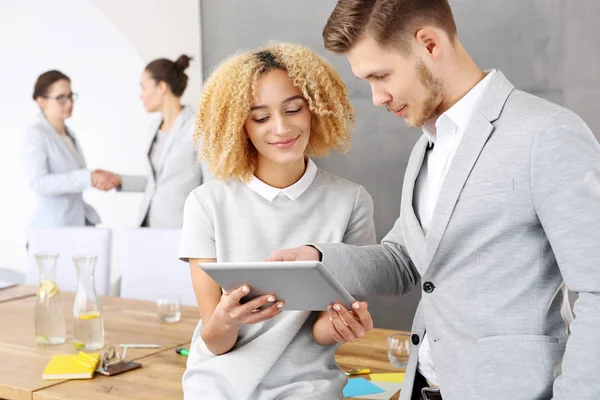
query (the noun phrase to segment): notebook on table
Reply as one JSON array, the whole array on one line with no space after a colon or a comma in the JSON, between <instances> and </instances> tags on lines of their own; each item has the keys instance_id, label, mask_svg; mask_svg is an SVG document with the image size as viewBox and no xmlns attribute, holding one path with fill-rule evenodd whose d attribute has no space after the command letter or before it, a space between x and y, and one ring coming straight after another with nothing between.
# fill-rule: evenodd
<instances>
[{"instance_id":1,"label":"notebook on table","mask_svg":"<svg viewBox=\"0 0 600 400\"><path fill-rule=\"evenodd\" d=\"M89 379L93 377L96 368L99 362L100 356L98 353L89 353L79 352L78 354L58 355L54 355L43 372L43 380L69 379Z\"/></svg>"}]
</instances>

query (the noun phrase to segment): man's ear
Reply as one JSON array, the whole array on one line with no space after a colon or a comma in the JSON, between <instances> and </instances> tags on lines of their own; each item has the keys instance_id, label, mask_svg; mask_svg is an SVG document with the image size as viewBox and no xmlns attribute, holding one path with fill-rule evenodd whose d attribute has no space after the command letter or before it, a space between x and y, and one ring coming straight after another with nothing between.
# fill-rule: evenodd
<instances>
[{"instance_id":1,"label":"man's ear","mask_svg":"<svg viewBox=\"0 0 600 400\"><path fill-rule=\"evenodd\" d=\"M438 58L441 53L441 40L440 36L436 30L429 28L422 28L417 31L415 35L416 46L424 50L430 57L434 58Z\"/></svg>"}]
</instances>

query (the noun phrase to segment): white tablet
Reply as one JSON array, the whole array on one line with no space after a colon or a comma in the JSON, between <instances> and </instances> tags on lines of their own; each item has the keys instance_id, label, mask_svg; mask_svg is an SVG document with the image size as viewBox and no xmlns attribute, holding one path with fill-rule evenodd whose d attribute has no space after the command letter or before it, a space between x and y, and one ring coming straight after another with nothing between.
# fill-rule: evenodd
<instances>
[{"instance_id":1,"label":"white tablet","mask_svg":"<svg viewBox=\"0 0 600 400\"><path fill-rule=\"evenodd\" d=\"M302 310L307 311L326 310L328 306L334 303L340 303L349 309L354 299L324 266L321 262L311 261L307 262L229 262L199 263L199 266L225 290L230 291L246 284L250 286L250 293L241 300L245 302L265 294L272 294L279 300L285 302L284 310Z\"/></svg>"}]
</instances>

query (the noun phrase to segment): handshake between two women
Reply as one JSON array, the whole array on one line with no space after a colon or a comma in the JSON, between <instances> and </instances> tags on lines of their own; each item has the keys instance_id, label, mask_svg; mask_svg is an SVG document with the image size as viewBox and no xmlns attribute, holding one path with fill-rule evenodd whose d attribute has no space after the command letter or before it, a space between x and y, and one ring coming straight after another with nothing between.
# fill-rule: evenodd
<instances>
[{"instance_id":1,"label":"handshake between two women","mask_svg":"<svg viewBox=\"0 0 600 400\"><path fill-rule=\"evenodd\" d=\"M93 187L100 190L104 191L108 191L121 186L122 182L120 176L111 172L99 169L92 171L91 178Z\"/></svg>"}]
</instances>

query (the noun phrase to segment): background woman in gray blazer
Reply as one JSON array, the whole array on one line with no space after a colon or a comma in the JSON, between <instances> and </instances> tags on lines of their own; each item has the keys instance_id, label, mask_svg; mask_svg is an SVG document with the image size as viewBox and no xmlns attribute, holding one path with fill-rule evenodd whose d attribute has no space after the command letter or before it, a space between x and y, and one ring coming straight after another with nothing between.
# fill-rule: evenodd
<instances>
[{"instance_id":1,"label":"background woman in gray blazer","mask_svg":"<svg viewBox=\"0 0 600 400\"><path fill-rule=\"evenodd\" d=\"M65 120L71 116L76 95L72 92L70 78L60 71L52 70L44 73L38 77L34 89L33 98L39 105L41 112L36 121L28 128L23 136L23 158L26 176L30 187L36 195L35 209L30 222L30 227L53 227L95 225L101 221L94 209L83 201L82 192L92 187L102 190L110 190L119 184L119 177L107 171L97 170L91 171L87 169L82 150L73 132L65 125Z\"/></svg>"},{"instance_id":2,"label":"background woman in gray blazer","mask_svg":"<svg viewBox=\"0 0 600 400\"><path fill-rule=\"evenodd\" d=\"M182 54L175 62L164 58L154 60L147 65L140 78L142 92L140 96L147 112L156 112L160 114L150 125L148 135L146 176L121 175L121 191L144 191L144 195L137 225L154 228L181 228L183 219L183 209L185 201L191 191L209 179L209 174L203 162L197 160L193 138L195 123L195 114L191 107L181 105L181 97L187 85L188 77L184 72L192 58Z\"/></svg>"}]
</instances>

